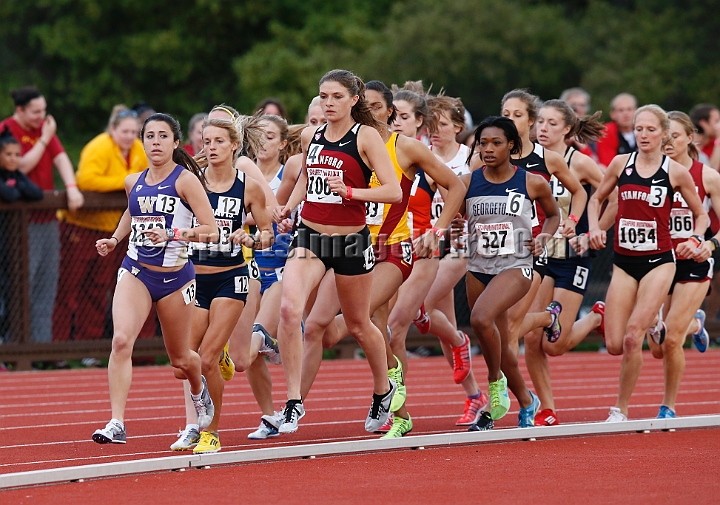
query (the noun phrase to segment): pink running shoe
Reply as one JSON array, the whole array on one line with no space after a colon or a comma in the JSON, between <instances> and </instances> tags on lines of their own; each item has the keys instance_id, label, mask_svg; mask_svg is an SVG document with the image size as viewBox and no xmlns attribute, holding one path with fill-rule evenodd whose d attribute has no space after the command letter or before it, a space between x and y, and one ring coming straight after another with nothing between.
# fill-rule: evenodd
<instances>
[{"instance_id":1,"label":"pink running shoe","mask_svg":"<svg viewBox=\"0 0 720 505\"><path fill-rule=\"evenodd\" d=\"M455 384L460 384L466 379L470 372L471 368L471 364L470 341L468 336L463 332L459 332L465 341L460 345L452 348L453 358L453 376Z\"/></svg>"},{"instance_id":2,"label":"pink running shoe","mask_svg":"<svg viewBox=\"0 0 720 505\"><path fill-rule=\"evenodd\" d=\"M479 418L482 411L488 408L488 396L483 392L481 392L480 397L475 399L467 398L466 397L465 408L463 416L456 421L456 426L468 426L476 423Z\"/></svg>"}]
</instances>

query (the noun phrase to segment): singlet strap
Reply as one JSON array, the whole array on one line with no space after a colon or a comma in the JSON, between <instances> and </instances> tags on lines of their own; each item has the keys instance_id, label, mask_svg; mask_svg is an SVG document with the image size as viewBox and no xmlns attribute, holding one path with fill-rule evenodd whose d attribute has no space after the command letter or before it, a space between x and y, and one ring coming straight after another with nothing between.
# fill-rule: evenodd
<instances>
[{"instance_id":1,"label":"singlet strap","mask_svg":"<svg viewBox=\"0 0 720 505\"><path fill-rule=\"evenodd\" d=\"M668 156L664 155L663 156L663 160L661 166L662 169L667 173L669 173L669 165L670 159Z\"/></svg>"},{"instance_id":2,"label":"singlet strap","mask_svg":"<svg viewBox=\"0 0 720 505\"><path fill-rule=\"evenodd\" d=\"M534 145L533 152L539 156L540 158L544 159L544 147L538 143L534 143Z\"/></svg>"},{"instance_id":3,"label":"singlet strap","mask_svg":"<svg viewBox=\"0 0 720 505\"><path fill-rule=\"evenodd\" d=\"M629 157L627 162L626 163L625 168L627 168L634 165L637 153L638 152L632 152Z\"/></svg>"},{"instance_id":4,"label":"singlet strap","mask_svg":"<svg viewBox=\"0 0 720 505\"><path fill-rule=\"evenodd\" d=\"M569 168L571 161L571 160L573 156L577 150L575 147L571 146L567 146L564 156L564 159Z\"/></svg>"},{"instance_id":5,"label":"singlet strap","mask_svg":"<svg viewBox=\"0 0 720 505\"><path fill-rule=\"evenodd\" d=\"M355 123L355 124L351 129L352 132L356 135L358 134L359 130L362 125L359 123Z\"/></svg>"}]
</instances>

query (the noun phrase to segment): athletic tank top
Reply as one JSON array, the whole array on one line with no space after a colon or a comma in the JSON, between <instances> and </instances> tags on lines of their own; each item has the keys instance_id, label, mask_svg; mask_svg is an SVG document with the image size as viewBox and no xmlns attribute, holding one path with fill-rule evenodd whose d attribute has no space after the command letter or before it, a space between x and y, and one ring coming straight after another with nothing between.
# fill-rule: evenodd
<instances>
[{"instance_id":1,"label":"athletic tank top","mask_svg":"<svg viewBox=\"0 0 720 505\"><path fill-rule=\"evenodd\" d=\"M131 228L127 255L132 259L148 265L164 267L183 266L187 261L187 247L185 242L176 241L153 244L141 231L153 228L192 228L192 213L189 207L179 196L176 189L176 180L185 169L178 164L167 178L155 185L151 186L146 183L146 176L149 169L144 170L130 191L128 205L131 218Z\"/></svg>"},{"instance_id":2,"label":"athletic tank top","mask_svg":"<svg viewBox=\"0 0 720 505\"><path fill-rule=\"evenodd\" d=\"M274 241L272 247L268 249L259 250L255 252L255 260L259 268L268 269L276 269L284 267L287 259L288 251L292 239L292 235L287 233L278 235L276 222L272 224L274 235ZM272 191L276 195L279 188L284 168L284 164L269 184Z\"/></svg>"},{"instance_id":3,"label":"athletic tank top","mask_svg":"<svg viewBox=\"0 0 720 505\"><path fill-rule=\"evenodd\" d=\"M241 265L245 263L245 259L242 253L242 246L233 243L228 239L234 231L243 227L246 219L245 204L245 174L237 170L237 176L231 188L223 193L207 192L220 235L218 242L210 243L204 243L200 242L190 243L188 248L191 261L196 265L223 267ZM194 226L197 226L197 219L193 217Z\"/></svg>"},{"instance_id":4,"label":"athletic tank top","mask_svg":"<svg viewBox=\"0 0 720 505\"><path fill-rule=\"evenodd\" d=\"M618 181L618 211L615 222L616 230L614 249L619 254L634 256L652 255L669 251L673 248L670 233L670 216L674 190L669 179L669 158L664 155L661 165L651 177L643 178L638 174L635 166L637 153L631 153Z\"/></svg>"},{"instance_id":5,"label":"athletic tank top","mask_svg":"<svg viewBox=\"0 0 720 505\"><path fill-rule=\"evenodd\" d=\"M560 213L560 221L561 223L569 217L572 199L572 195L553 174L550 179L550 184L553 195L557 202ZM576 255L569 243L568 239L561 235L561 229L560 226L552 239L547 244L548 257L559 259L565 259ZM588 232L588 224L586 211L585 209L576 226L576 235ZM566 164L570 167L571 162L573 155L578 151L572 146L567 146L564 156ZM591 184L586 184L582 186L586 192L589 199L591 189Z\"/></svg>"},{"instance_id":6,"label":"athletic tank top","mask_svg":"<svg viewBox=\"0 0 720 505\"><path fill-rule=\"evenodd\" d=\"M374 244L384 245L391 245L409 239L411 235L407 217L408 205L413 181L407 177L397 161L397 133L392 133L386 144L387 149L394 167L395 174L400 184L402 192L402 201L397 204L387 204L372 202L366 202L366 221ZM374 171L370 180L370 187L378 187L380 183Z\"/></svg>"},{"instance_id":7,"label":"athletic tank top","mask_svg":"<svg viewBox=\"0 0 720 505\"><path fill-rule=\"evenodd\" d=\"M474 272L495 275L511 268L532 268L532 252L525 247L525 242L532 237L531 217L532 203L527 192L527 171L516 167L516 171L509 181L499 184L488 182L484 176L485 167L473 172L466 196L466 213L468 221L469 237L467 270Z\"/></svg>"},{"instance_id":8,"label":"athletic tank top","mask_svg":"<svg viewBox=\"0 0 720 505\"><path fill-rule=\"evenodd\" d=\"M680 243L684 242L694 234L695 224L695 220L693 214L680 192L675 192L671 210L670 231L673 249L677 249L677 247ZM696 191L706 210L709 205L710 200L703 185L703 180L702 176L703 168L703 164L695 159L689 170L694 183ZM678 258L682 259L679 255Z\"/></svg>"},{"instance_id":9,"label":"athletic tank top","mask_svg":"<svg viewBox=\"0 0 720 505\"><path fill-rule=\"evenodd\" d=\"M550 182L551 175L546 165L545 158L545 151L544 147L537 143L533 143L533 151L526 157L512 160L513 164L534 174L541 175L546 181ZM541 233L545 220L545 216L542 210L533 203L533 213L532 217L533 229L533 238Z\"/></svg>"},{"instance_id":10,"label":"athletic tank top","mask_svg":"<svg viewBox=\"0 0 720 505\"><path fill-rule=\"evenodd\" d=\"M469 148L463 144L459 144L459 150L453 159L445 163L458 177L471 173L470 167L467 164L467 160L469 153ZM440 191L436 190L431 207L431 225L434 226L444 207L444 203Z\"/></svg>"},{"instance_id":11,"label":"athletic tank top","mask_svg":"<svg viewBox=\"0 0 720 505\"><path fill-rule=\"evenodd\" d=\"M418 169L410 191L410 196L408 206L408 226L414 239L419 236L431 228L431 207L433 203L434 191L432 190L422 169Z\"/></svg>"},{"instance_id":12,"label":"athletic tank top","mask_svg":"<svg viewBox=\"0 0 720 505\"><path fill-rule=\"evenodd\" d=\"M343 199L339 194L330 191L328 181L330 176L339 176L348 187L355 188L367 188L372 172L363 161L358 151L357 136L361 125L357 122L338 142L329 142L324 135L327 124L324 124L317 129L308 148L306 163L308 179L306 196L301 214L302 219L318 224L342 226L361 226L365 224L365 205L363 201Z\"/></svg>"}]
</instances>

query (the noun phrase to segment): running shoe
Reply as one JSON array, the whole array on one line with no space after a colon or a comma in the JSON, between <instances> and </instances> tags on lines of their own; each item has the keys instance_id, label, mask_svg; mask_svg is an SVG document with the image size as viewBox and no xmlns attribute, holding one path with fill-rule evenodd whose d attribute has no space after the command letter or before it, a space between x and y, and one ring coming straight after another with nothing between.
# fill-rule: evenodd
<instances>
[{"instance_id":1,"label":"running shoe","mask_svg":"<svg viewBox=\"0 0 720 505\"><path fill-rule=\"evenodd\" d=\"M92 436L93 441L100 444L114 443L125 444L126 442L126 431L123 423L114 419L107 423L105 428L96 430Z\"/></svg>"},{"instance_id":2,"label":"running shoe","mask_svg":"<svg viewBox=\"0 0 720 505\"><path fill-rule=\"evenodd\" d=\"M207 387L206 379L202 375L202 390L198 399L194 399L192 394L191 399L194 405L198 418L198 425L200 430L202 430L209 426L214 416L214 406Z\"/></svg>"},{"instance_id":3,"label":"running shoe","mask_svg":"<svg viewBox=\"0 0 720 505\"><path fill-rule=\"evenodd\" d=\"M694 316L698 323L698 331L692 335L692 341L697 350L702 353L706 351L709 345L709 336L707 331L705 328L705 323L706 315L703 309L699 309Z\"/></svg>"},{"instance_id":4,"label":"running shoe","mask_svg":"<svg viewBox=\"0 0 720 505\"><path fill-rule=\"evenodd\" d=\"M497 381L489 383L490 411L493 420L498 420L505 416L510 407L510 401L508 393L507 382L506 377L501 373L502 377Z\"/></svg>"},{"instance_id":5,"label":"running shoe","mask_svg":"<svg viewBox=\"0 0 720 505\"><path fill-rule=\"evenodd\" d=\"M667 328L665 325L665 321L663 321L663 304L658 311L657 319L657 323L653 327L648 329L648 333L650 337L657 345L661 345L665 340L665 333L667 333Z\"/></svg>"},{"instance_id":6,"label":"running shoe","mask_svg":"<svg viewBox=\"0 0 720 505\"><path fill-rule=\"evenodd\" d=\"M470 340L467 334L460 331L458 332L463 338L463 343L456 347L452 347L453 365L453 379L456 384L460 384L466 379L470 372L471 368Z\"/></svg>"},{"instance_id":7,"label":"running shoe","mask_svg":"<svg viewBox=\"0 0 720 505\"><path fill-rule=\"evenodd\" d=\"M282 363L277 339L276 339L269 334L262 324L256 323L253 326L253 333L258 333L264 340L259 352L266 355L271 363L278 365Z\"/></svg>"},{"instance_id":8,"label":"running shoe","mask_svg":"<svg viewBox=\"0 0 720 505\"><path fill-rule=\"evenodd\" d=\"M597 333L601 335L604 340L605 336L604 332L605 330L605 303L602 301L596 301L591 310L591 311L600 315L601 317L601 322L599 326L595 329Z\"/></svg>"},{"instance_id":9,"label":"running shoe","mask_svg":"<svg viewBox=\"0 0 720 505\"><path fill-rule=\"evenodd\" d=\"M261 416L261 422L257 430L248 435L248 439L253 440L263 440L268 438L277 437L279 433L278 429L279 425L279 421L283 419L282 414L277 412L275 416L265 415ZM277 418L279 414L281 417Z\"/></svg>"},{"instance_id":10,"label":"running shoe","mask_svg":"<svg viewBox=\"0 0 720 505\"><path fill-rule=\"evenodd\" d=\"M664 405L661 405L658 414L656 418L658 419L669 418L676 418L676 411Z\"/></svg>"},{"instance_id":11,"label":"running shoe","mask_svg":"<svg viewBox=\"0 0 720 505\"><path fill-rule=\"evenodd\" d=\"M543 409L536 414L534 424L536 426L554 426L559 424L559 422L554 411L551 409Z\"/></svg>"},{"instance_id":12,"label":"running shoe","mask_svg":"<svg viewBox=\"0 0 720 505\"><path fill-rule=\"evenodd\" d=\"M219 436L217 433L205 431L200 432L200 439L193 451L194 454L198 454L213 453L220 451L221 448L219 440Z\"/></svg>"},{"instance_id":13,"label":"running shoe","mask_svg":"<svg viewBox=\"0 0 720 505\"><path fill-rule=\"evenodd\" d=\"M366 431L373 433L383 426L389 416L392 400L398 388L396 383L393 379L389 379L390 390L385 395L381 396L374 393L372 404L365 422L365 427Z\"/></svg>"},{"instance_id":14,"label":"running shoe","mask_svg":"<svg viewBox=\"0 0 720 505\"><path fill-rule=\"evenodd\" d=\"M550 313L552 320L551 324L543 329L547 340L551 343L557 342L561 334L561 326L559 316L562 311L562 305L556 301L552 301L545 310Z\"/></svg>"},{"instance_id":15,"label":"running shoe","mask_svg":"<svg viewBox=\"0 0 720 505\"><path fill-rule=\"evenodd\" d=\"M229 352L229 342L226 343L223 349L219 363L220 368L220 372L224 380L228 381L232 379L235 373L235 366L233 361L230 357Z\"/></svg>"},{"instance_id":16,"label":"running shoe","mask_svg":"<svg viewBox=\"0 0 720 505\"><path fill-rule=\"evenodd\" d=\"M623 422L628 420L627 416L621 412L620 408L615 407L611 407L609 412L609 416L606 420L606 422Z\"/></svg>"},{"instance_id":17,"label":"running shoe","mask_svg":"<svg viewBox=\"0 0 720 505\"><path fill-rule=\"evenodd\" d=\"M190 450L197 445L200 438L200 433L197 425L193 424L188 424L185 428L179 432L177 441L170 445L171 450L178 451Z\"/></svg>"},{"instance_id":18,"label":"running shoe","mask_svg":"<svg viewBox=\"0 0 720 505\"><path fill-rule=\"evenodd\" d=\"M471 425L468 429L468 431L488 431L494 429L494 422L490 412L482 411L479 417L477 422Z\"/></svg>"},{"instance_id":19,"label":"running shoe","mask_svg":"<svg viewBox=\"0 0 720 505\"><path fill-rule=\"evenodd\" d=\"M406 398L406 388L404 380L404 375L402 365L399 359L395 356L397 362L397 366L388 370L388 377L397 384L397 390L392 399L390 407L390 412L395 412L401 408L405 404Z\"/></svg>"},{"instance_id":20,"label":"running shoe","mask_svg":"<svg viewBox=\"0 0 720 505\"><path fill-rule=\"evenodd\" d=\"M417 316L413 321L413 323L420 332L422 334L426 334L430 331L431 323L430 316L426 313L425 308L423 303L420 308Z\"/></svg>"},{"instance_id":21,"label":"running shoe","mask_svg":"<svg viewBox=\"0 0 720 505\"><path fill-rule=\"evenodd\" d=\"M293 433L297 431L298 427L298 422L305 414L305 410L301 400L288 400L282 414L283 423L278 428L279 433Z\"/></svg>"},{"instance_id":22,"label":"running shoe","mask_svg":"<svg viewBox=\"0 0 720 505\"><path fill-rule=\"evenodd\" d=\"M480 392L478 398L466 398L465 405L464 415L456 421L456 426L468 426L477 423L481 413L483 411L488 407L488 397L484 392Z\"/></svg>"},{"instance_id":23,"label":"running shoe","mask_svg":"<svg viewBox=\"0 0 720 505\"><path fill-rule=\"evenodd\" d=\"M392 411L388 417L388 419L375 433L379 434L382 433L386 433L391 430L393 425L394 419L394 413L393 415Z\"/></svg>"},{"instance_id":24,"label":"running shoe","mask_svg":"<svg viewBox=\"0 0 720 505\"><path fill-rule=\"evenodd\" d=\"M540 403L538 397L530 390L531 399L532 399L531 403L528 407L524 408L520 408L518 416L518 427L521 428L531 427L534 426L534 422L535 416L539 409Z\"/></svg>"},{"instance_id":25,"label":"running shoe","mask_svg":"<svg viewBox=\"0 0 720 505\"><path fill-rule=\"evenodd\" d=\"M400 438L412 431L413 425L412 420L408 414L408 419L404 419L395 415L392 427L385 435L381 437L382 439L393 438Z\"/></svg>"}]
</instances>

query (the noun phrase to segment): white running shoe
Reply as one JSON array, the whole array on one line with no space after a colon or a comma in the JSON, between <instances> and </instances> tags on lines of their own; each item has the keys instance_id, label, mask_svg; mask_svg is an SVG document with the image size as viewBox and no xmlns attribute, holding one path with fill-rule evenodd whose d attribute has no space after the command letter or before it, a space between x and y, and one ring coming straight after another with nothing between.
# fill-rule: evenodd
<instances>
[{"instance_id":1,"label":"white running shoe","mask_svg":"<svg viewBox=\"0 0 720 505\"><path fill-rule=\"evenodd\" d=\"M126 444L126 432L124 426L125 425L114 419L107 423L105 428L96 430L92 436L93 441L100 444L115 443Z\"/></svg>"},{"instance_id":2,"label":"white running shoe","mask_svg":"<svg viewBox=\"0 0 720 505\"><path fill-rule=\"evenodd\" d=\"M199 426L195 424L188 424L185 429L179 432L177 441L170 445L171 450L178 451L190 450L197 445L200 438Z\"/></svg>"},{"instance_id":3,"label":"white running shoe","mask_svg":"<svg viewBox=\"0 0 720 505\"><path fill-rule=\"evenodd\" d=\"M652 339L657 345L661 345L664 341L666 333L666 326L663 319L663 311L664 305L661 306L658 312L656 325L652 327L648 330L649 335Z\"/></svg>"},{"instance_id":4,"label":"white running shoe","mask_svg":"<svg viewBox=\"0 0 720 505\"><path fill-rule=\"evenodd\" d=\"M281 357L277 339L276 339L269 334L262 324L255 323L253 327L253 334L256 333L263 338L263 343L260 348L259 353L266 355L271 363L278 365L282 363L282 359Z\"/></svg>"},{"instance_id":5,"label":"white running shoe","mask_svg":"<svg viewBox=\"0 0 720 505\"><path fill-rule=\"evenodd\" d=\"M193 403L198 417L198 424L200 432L210 425L214 416L214 405L210 396L205 377L201 375L203 388L200 395L200 398L196 400L191 397Z\"/></svg>"},{"instance_id":6,"label":"white running shoe","mask_svg":"<svg viewBox=\"0 0 720 505\"><path fill-rule=\"evenodd\" d=\"M283 422L278 429L279 433L293 433L297 431L298 427L298 422L305 414L305 410L301 400L288 400L282 414L283 418Z\"/></svg>"},{"instance_id":7,"label":"white running shoe","mask_svg":"<svg viewBox=\"0 0 720 505\"><path fill-rule=\"evenodd\" d=\"M395 381L389 378L390 390L383 397L379 398L373 393L373 401L367 417L366 419L365 426L366 431L373 433L379 430L384 425L388 418L390 413L390 408L392 400L397 390L397 385Z\"/></svg>"},{"instance_id":8,"label":"white running shoe","mask_svg":"<svg viewBox=\"0 0 720 505\"><path fill-rule=\"evenodd\" d=\"M610 408L609 416L605 422L623 422L628 420L627 416L621 412L620 408L614 407Z\"/></svg>"},{"instance_id":9,"label":"white running shoe","mask_svg":"<svg viewBox=\"0 0 720 505\"><path fill-rule=\"evenodd\" d=\"M263 440L269 438L276 437L280 434L278 429L280 424L284 419L281 413L276 412L274 416L264 415L261 418L261 422L257 430L248 435L248 439L253 440Z\"/></svg>"}]
</instances>

